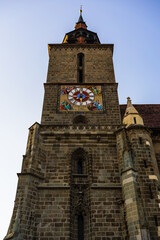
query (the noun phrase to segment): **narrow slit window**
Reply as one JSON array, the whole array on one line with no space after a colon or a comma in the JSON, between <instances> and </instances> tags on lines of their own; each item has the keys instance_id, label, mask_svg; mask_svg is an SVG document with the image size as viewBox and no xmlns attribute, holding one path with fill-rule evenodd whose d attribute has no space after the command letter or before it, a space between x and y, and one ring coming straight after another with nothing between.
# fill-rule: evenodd
<instances>
[{"instance_id":1,"label":"narrow slit window","mask_svg":"<svg viewBox=\"0 0 160 240\"><path fill-rule=\"evenodd\" d=\"M141 144L143 144L142 137L139 137L139 144L143 145Z\"/></svg>"},{"instance_id":2,"label":"narrow slit window","mask_svg":"<svg viewBox=\"0 0 160 240\"><path fill-rule=\"evenodd\" d=\"M147 168L148 167L147 164L146 160L144 160L144 167Z\"/></svg>"},{"instance_id":3,"label":"narrow slit window","mask_svg":"<svg viewBox=\"0 0 160 240\"><path fill-rule=\"evenodd\" d=\"M150 184L149 187L150 199L153 199L153 195L152 190Z\"/></svg>"},{"instance_id":4,"label":"narrow slit window","mask_svg":"<svg viewBox=\"0 0 160 240\"><path fill-rule=\"evenodd\" d=\"M154 216L155 226L158 226L158 221L157 216Z\"/></svg>"},{"instance_id":5,"label":"narrow slit window","mask_svg":"<svg viewBox=\"0 0 160 240\"><path fill-rule=\"evenodd\" d=\"M79 83L83 83L83 73L81 69L79 71Z\"/></svg>"},{"instance_id":6,"label":"narrow slit window","mask_svg":"<svg viewBox=\"0 0 160 240\"><path fill-rule=\"evenodd\" d=\"M78 217L78 240L84 240L84 219L82 214L79 214Z\"/></svg>"},{"instance_id":7,"label":"narrow slit window","mask_svg":"<svg viewBox=\"0 0 160 240\"><path fill-rule=\"evenodd\" d=\"M134 118L134 124L136 124L137 123L136 118L135 116Z\"/></svg>"},{"instance_id":8,"label":"narrow slit window","mask_svg":"<svg viewBox=\"0 0 160 240\"><path fill-rule=\"evenodd\" d=\"M83 83L84 81L84 54L83 53L79 53L77 56L77 75L78 81L79 83Z\"/></svg>"},{"instance_id":9,"label":"narrow slit window","mask_svg":"<svg viewBox=\"0 0 160 240\"><path fill-rule=\"evenodd\" d=\"M83 63L83 55L81 54L79 54L79 66L82 67Z\"/></svg>"},{"instance_id":10,"label":"narrow slit window","mask_svg":"<svg viewBox=\"0 0 160 240\"><path fill-rule=\"evenodd\" d=\"M80 158L78 161L78 174L83 174L83 169L82 160Z\"/></svg>"}]
</instances>

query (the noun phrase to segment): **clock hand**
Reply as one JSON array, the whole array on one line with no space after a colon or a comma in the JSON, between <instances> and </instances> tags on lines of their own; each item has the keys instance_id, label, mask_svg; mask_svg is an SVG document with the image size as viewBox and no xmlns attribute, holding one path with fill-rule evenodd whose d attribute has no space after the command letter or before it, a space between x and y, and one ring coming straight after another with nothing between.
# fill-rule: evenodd
<instances>
[{"instance_id":1,"label":"clock hand","mask_svg":"<svg viewBox=\"0 0 160 240\"><path fill-rule=\"evenodd\" d=\"M83 95L82 91L80 91L80 102L82 102L82 99Z\"/></svg>"}]
</instances>

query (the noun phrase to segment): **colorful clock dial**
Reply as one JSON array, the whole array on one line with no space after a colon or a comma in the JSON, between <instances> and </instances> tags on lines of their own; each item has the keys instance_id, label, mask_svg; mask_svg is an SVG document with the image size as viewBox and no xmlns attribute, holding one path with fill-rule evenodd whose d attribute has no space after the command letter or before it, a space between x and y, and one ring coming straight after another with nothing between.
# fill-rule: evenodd
<instances>
[{"instance_id":1,"label":"colorful clock dial","mask_svg":"<svg viewBox=\"0 0 160 240\"><path fill-rule=\"evenodd\" d=\"M94 99L94 93L90 90L86 88L82 87L81 88L77 87L78 88L75 88L69 92L68 96L68 100L73 104L77 105L78 106L84 106L90 104Z\"/></svg>"},{"instance_id":2,"label":"colorful clock dial","mask_svg":"<svg viewBox=\"0 0 160 240\"><path fill-rule=\"evenodd\" d=\"M58 111L62 113L63 112L89 112L104 112L103 102L102 95L102 86L100 85L95 85L91 84L93 85L61 85L60 88L58 104Z\"/></svg>"}]
</instances>

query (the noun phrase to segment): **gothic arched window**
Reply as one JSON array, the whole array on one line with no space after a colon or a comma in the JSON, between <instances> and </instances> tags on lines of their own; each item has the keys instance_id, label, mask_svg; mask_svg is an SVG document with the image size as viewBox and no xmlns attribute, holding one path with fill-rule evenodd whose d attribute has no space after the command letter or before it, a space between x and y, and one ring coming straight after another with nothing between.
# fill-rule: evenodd
<instances>
[{"instance_id":1,"label":"gothic arched window","mask_svg":"<svg viewBox=\"0 0 160 240\"><path fill-rule=\"evenodd\" d=\"M77 75L78 81L79 83L83 83L84 81L84 54L83 53L79 53L77 56Z\"/></svg>"},{"instance_id":2,"label":"gothic arched window","mask_svg":"<svg viewBox=\"0 0 160 240\"><path fill-rule=\"evenodd\" d=\"M86 152L81 148L79 148L75 150L72 154L71 160L72 170L72 174L87 174L88 172L88 158Z\"/></svg>"},{"instance_id":3,"label":"gothic arched window","mask_svg":"<svg viewBox=\"0 0 160 240\"><path fill-rule=\"evenodd\" d=\"M81 158L79 158L77 162L77 166L78 170L77 168L78 172L77 170L78 174L83 174L83 163Z\"/></svg>"}]
</instances>

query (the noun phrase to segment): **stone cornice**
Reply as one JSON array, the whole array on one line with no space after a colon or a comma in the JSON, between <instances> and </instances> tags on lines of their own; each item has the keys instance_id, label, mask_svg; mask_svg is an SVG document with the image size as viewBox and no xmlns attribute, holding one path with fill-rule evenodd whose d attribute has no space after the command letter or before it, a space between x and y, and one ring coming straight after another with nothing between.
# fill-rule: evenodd
<instances>
[{"instance_id":1,"label":"stone cornice","mask_svg":"<svg viewBox=\"0 0 160 240\"><path fill-rule=\"evenodd\" d=\"M113 48L114 46L114 44L48 44L48 46L52 47L63 48L67 48L65 47L70 48Z\"/></svg>"},{"instance_id":2,"label":"stone cornice","mask_svg":"<svg viewBox=\"0 0 160 240\"><path fill-rule=\"evenodd\" d=\"M125 126L123 123L120 127L119 125L119 127L115 133L117 134L122 131L125 130L125 131L129 131L133 129L143 129L150 133L151 133L151 130L146 126L138 124L131 124L130 126L126 127Z\"/></svg>"},{"instance_id":3,"label":"stone cornice","mask_svg":"<svg viewBox=\"0 0 160 240\"><path fill-rule=\"evenodd\" d=\"M43 125L42 123L41 127L40 134L45 135L67 135L82 134L89 135L94 134L92 135L97 135L98 138L98 134L103 135L114 134L114 133L117 129L117 125L110 126L102 125L80 125L82 124L76 125Z\"/></svg>"},{"instance_id":4,"label":"stone cornice","mask_svg":"<svg viewBox=\"0 0 160 240\"><path fill-rule=\"evenodd\" d=\"M85 83L82 83L82 84L75 82L68 82L70 83L63 82L59 83L55 82L48 82L43 84L45 85L43 86L50 85L59 85L57 86L62 85L114 85L118 86L118 83L113 82L113 83L109 82L103 83L105 82L98 82L92 83L94 82L90 83L89 82Z\"/></svg>"},{"instance_id":5,"label":"stone cornice","mask_svg":"<svg viewBox=\"0 0 160 240\"><path fill-rule=\"evenodd\" d=\"M122 188L121 184L114 183L112 184L102 184L96 183L98 184L93 184L91 185L91 189L121 189Z\"/></svg>"},{"instance_id":6,"label":"stone cornice","mask_svg":"<svg viewBox=\"0 0 160 240\"><path fill-rule=\"evenodd\" d=\"M45 178L37 174L30 172L20 172L22 173L17 173L18 177L21 176L25 176L29 175L40 179L44 180Z\"/></svg>"},{"instance_id":7,"label":"stone cornice","mask_svg":"<svg viewBox=\"0 0 160 240\"><path fill-rule=\"evenodd\" d=\"M40 189L44 190L42 189L53 190L51 189L59 190L70 189L70 186L66 186L58 184L57 185L55 184L42 184L36 187L39 189Z\"/></svg>"},{"instance_id":8,"label":"stone cornice","mask_svg":"<svg viewBox=\"0 0 160 240\"><path fill-rule=\"evenodd\" d=\"M134 167L130 167L128 168L127 168L121 171L121 175L126 172L132 170L134 172L138 172L137 169L133 168Z\"/></svg>"},{"instance_id":9,"label":"stone cornice","mask_svg":"<svg viewBox=\"0 0 160 240\"><path fill-rule=\"evenodd\" d=\"M113 55L114 44L48 44L49 55L50 53L51 48L60 49L66 49L70 48L71 49L76 49L74 48L81 49L79 48L84 49L86 48L91 49L100 49L98 50L110 48L112 52Z\"/></svg>"}]
</instances>

